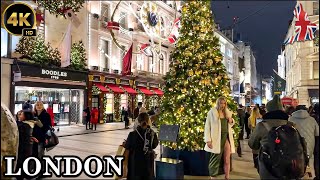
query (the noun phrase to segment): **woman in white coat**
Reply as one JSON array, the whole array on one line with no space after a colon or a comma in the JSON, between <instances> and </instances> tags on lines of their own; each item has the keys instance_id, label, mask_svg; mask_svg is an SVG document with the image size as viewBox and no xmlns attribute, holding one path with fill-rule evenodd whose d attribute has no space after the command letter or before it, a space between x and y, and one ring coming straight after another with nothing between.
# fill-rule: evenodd
<instances>
[{"instance_id":1,"label":"woman in white coat","mask_svg":"<svg viewBox=\"0 0 320 180\"><path fill-rule=\"evenodd\" d=\"M231 153L235 153L235 148L232 127L234 125L234 121L232 118L232 112L228 110L226 100L227 99L223 97L219 97L216 103L216 107L212 108L208 113L205 126L204 140L206 144L204 150L211 153L209 163L209 173L212 180L218 175L221 158L224 158L224 167L225 179L229 179L230 169L230 161Z\"/></svg>"}]
</instances>

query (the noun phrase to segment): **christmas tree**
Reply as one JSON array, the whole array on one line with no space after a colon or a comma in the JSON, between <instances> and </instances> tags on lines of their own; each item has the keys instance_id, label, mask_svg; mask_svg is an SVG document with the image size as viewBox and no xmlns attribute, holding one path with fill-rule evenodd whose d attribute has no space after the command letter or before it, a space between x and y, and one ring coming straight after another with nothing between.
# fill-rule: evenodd
<instances>
[{"instance_id":1,"label":"christmas tree","mask_svg":"<svg viewBox=\"0 0 320 180\"><path fill-rule=\"evenodd\" d=\"M84 45L82 41L77 42L79 43L73 43L71 49L71 68L75 69L76 70L85 70L86 66L87 66L86 62L87 60L86 55L86 51Z\"/></svg>"},{"instance_id":2,"label":"christmas tree","mask_svg":"<svg viewBox=\"0 0 320 180\"><path fill-rule=\"evenodd\" d=\"M50 43L47 44L49 56L50 61L49 59L49 65L56 66L56 67L60 67L61 65L61 54L59 50L57 49L59 48L52 48L52 45L51 47Z\"/></svg>"},{"instance_id":3,"label":"christmas tree","mask_svg":"<svg viewBox=\"0 0 320 180\"><path fill-rule=\"evenodd\" d=\"M162 102L162 113L160 117L159 124L176 125L180 125L179 139L178 143L164 143L168 148L187 150L191 151L202 150L205 144L204 139L204 128L207 114L211 108L215 105L216 99L221 96L226 97L229 109L235 112L237 108L230 95L229 79L225 67L222 62L222 55L220 52L219 42L218 38L214 36L214 24L210 7L210 1L187 1L182 10L180 36L177 42L175 50L172 55L172 61L170 65L170 69L165 78L164 96ZM233 118L237 121L234 127L234 136L237 140L239 129L237 124L239 119L234 114Z\"/></svg>"},{"instance_id":4,"label":"christmas tree","mask_svg":"<svg viewBox=\"0 0 320 180\"><path fill-rule=\"evenodd\" d=\"M33 37L22 36L19 40L19 42L16 47L15 52L19 53L23 55L23 59L24 58L30 59L32 50L34 46L35 40Z\"/></svg>"},{"instance_id":5,"label":"christmas tree","mask_svg":"<svg viewBox=\"0 0 320 180\"><path fill-rule=\"evenodd\" d=\"M30 55L31 60L38 64L46 63L47 65L49 58L49 49L45 42L45 40L42 35L38 35L35 40L33 47L30 54L31 56Z\"/></svg>"}]
</instances>

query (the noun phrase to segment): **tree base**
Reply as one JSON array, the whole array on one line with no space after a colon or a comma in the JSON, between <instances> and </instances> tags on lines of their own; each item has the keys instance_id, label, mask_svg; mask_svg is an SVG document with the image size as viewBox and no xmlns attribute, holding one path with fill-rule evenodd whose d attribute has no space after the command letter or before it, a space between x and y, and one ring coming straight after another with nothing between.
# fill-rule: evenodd
<instances>
[{"instance_id":1,"label":"tree base","mask_svg":"<svg viewBox=\"0 0 320 180\"><path fill-rule=\"evenodd\" d=\"M162 158L167 158L178 159L183 161L184 171L184 175L199 176L209 176L208 165L209 165L210 153L207 152L203 150L193 152L185 150L174 150L167 147L163 146ZM223 165L223 159L222 159L219 170L219 175L224 174ZM232 168L232 160L231 162L231 170Z\"/></svg>"}]
</instances>

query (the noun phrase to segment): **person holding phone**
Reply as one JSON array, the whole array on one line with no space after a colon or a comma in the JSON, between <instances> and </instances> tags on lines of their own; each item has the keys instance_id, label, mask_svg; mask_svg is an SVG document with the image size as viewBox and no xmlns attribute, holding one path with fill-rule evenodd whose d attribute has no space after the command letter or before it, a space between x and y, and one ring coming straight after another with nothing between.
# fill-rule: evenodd
<instances>
[{"instance_id":1,"label":"person holding phone","mask_svg":"<svg viewBox=\"0 0 320 180\"><path fill-rule=\"evenodd\" d=\"M216 176L218 176L221 159L223 158L224 166L225 179L229 179L230 173L230 161L231 153L235 153L235 148L233 135L232 131L232 127L235 123L232 117L232 113L227 107L227 102L225 97L219 97L216 102L216 107L212 108L208 113L205 125L204 138L205 144L204 150L211 153L209 163L209 174L211 177L211 179L215 179Z\"/></svg>"}]
</instances>

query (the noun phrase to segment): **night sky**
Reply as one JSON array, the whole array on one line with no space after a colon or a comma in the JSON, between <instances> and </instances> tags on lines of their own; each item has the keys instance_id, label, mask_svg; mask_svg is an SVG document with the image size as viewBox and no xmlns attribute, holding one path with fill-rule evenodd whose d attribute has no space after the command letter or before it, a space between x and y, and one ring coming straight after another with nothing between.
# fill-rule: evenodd
<instances>
[{"instance_id":1,"label":"night sky","mask_svg":"<svg viewBox=\"0 0 320 180\"><path fill-rule=\"evenodd\" d=\"M235 26L234 31L241 33L241 39L246 42L246 41L250 42L256 58L258 73L264 75L272 75L272 68L277 69L277 57L281 51L281 45L285 38L286 33L288 29L289 22L293 17L293 12L296 2L297 1L220 1L212 1L211 5L214 16L217 24L218 22L223 30L233 24L233 17L239 17L239 24ZM242 20L262 8L262 10L241 22Z\"/></svg>"}]
</instances>

